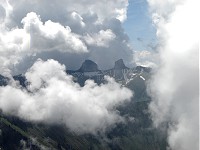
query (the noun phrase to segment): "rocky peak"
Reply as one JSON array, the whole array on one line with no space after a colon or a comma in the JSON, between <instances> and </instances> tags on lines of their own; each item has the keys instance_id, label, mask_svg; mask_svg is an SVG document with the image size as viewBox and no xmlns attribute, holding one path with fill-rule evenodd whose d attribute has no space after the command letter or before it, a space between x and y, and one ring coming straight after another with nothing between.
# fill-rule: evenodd
<instances>
[{"instance_id":1,"label":"rocky peak","mask_svg":"<svg viewBox=\"0 0 200 150\"><path fill-rule=\"evenodd\" d=\"M116 61L115 64L114 69L128 69L128 67L126 67L123 61L123 59L120 59Z\"/></svg>"},{"instance_id":2,"label":"rocky peak","mask_svg":"<svg viewBox=\"0 0 200 150\"><path fill-rule=\"evenodd\" d=\"M5 77L0 74L0 86L6 86L9 81L9 78L7 77Z\"/></svg>"},{"instance_id":3,"label":"rocky peak","mask_svg":"<svg viewBox=\"0 0 200 150\"><path fill-rule=\"evenodd\" d=\"M85 60L82 64L79 70L77 71L84 72L92 72L99 71L98 66L96 63L90 60Z\"/></svg>"}]
</instances>

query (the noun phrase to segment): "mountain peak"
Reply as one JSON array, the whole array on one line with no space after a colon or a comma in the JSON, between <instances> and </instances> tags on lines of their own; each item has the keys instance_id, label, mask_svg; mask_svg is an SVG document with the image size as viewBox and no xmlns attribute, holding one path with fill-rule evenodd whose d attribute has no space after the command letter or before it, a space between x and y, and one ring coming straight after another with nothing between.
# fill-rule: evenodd
<instances>
[{"instance_id":1,"label":"mountain peak","mask_svg":"<svg viewBox=\"0 0 200 150\"><path fill-rule=\"evenodd\" d=\"M77 71L84 72L92 72L99 71L98 66L96 63L91 60L85 60L82 64L79 70Z\"/></svg>"},{"instance_id":2,"label":"mountain peak","mask_svg":"<svg viewBox=\"0 0 200 150\"><path fill-rule=\"evenodd\" d=\"M128 69L128 67L126 67L123 61L123 59L120 59L116 61L115 64L114 69Z\"/></svg>"}]
</instances>

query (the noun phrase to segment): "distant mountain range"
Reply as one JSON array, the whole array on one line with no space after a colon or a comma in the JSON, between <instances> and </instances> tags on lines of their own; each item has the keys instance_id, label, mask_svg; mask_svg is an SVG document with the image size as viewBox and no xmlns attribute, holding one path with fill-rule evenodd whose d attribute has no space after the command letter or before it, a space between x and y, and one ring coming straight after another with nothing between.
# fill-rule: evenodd
<instances>
[{"instance_id":1,"label":"distant mountain range","mask_svg":"<svg viewBox=\"0 0 200 150\"><path fill-rule=\"evenodd\" d=\"M71 75L74 77L74 81L78 83L82 86L84 86L85 81L89 79L94 80L98 84L104 83L104 76L109 76L114 78L120 84L130 89L134 92L134 96L130 102L119 107L118 110L121 115L133 116L134 121L126 124L119 124L110 131L105 134L106 140L102 140L101 138L91 135L76 135L75 133L71 133L65 126L59 125L55 125L37 124L25 121L18 118L2 114L0 109L0 149L8 150L19 149L29 149L38 150L43 148L59 150L103 150L101 149L110 150L166 150L167 145L166 134L160 134L159 130L152 128L152 122L148 113L148 105L151 100L147 93L146 86L147 82L151 76L151 68L139 66L132 68L126 67L122 59L118 59L112 69L104 70L100 70L97 64L90 60L85 60L78 70L66 70L66 73ZM12 78L18 81L23 87L27 86L24 75L17 75ZM9 83L9 78L0 75L0 86L5 86ZM32 139L33 136L36 140Z\"/></svg>"},{"instance_id":2,"label":"distant mountain range","mask_svg":"<svg viewBox=\"0 0 200 150\"><path fill-rule=\"evenodd\" d=\"M122 59L120 59L116 61L114 66L110 69L106 70L100 70L97 64L94 62L90 60L86 60L82 63L81 67L77 70L67 70L67 73L73 76L74 77L74 81L79 83L82 86L84 86L85 81L89 79L91 79L95 81L95 82L99 84L104 83L104 76L109 76L115 79L118 83L122 84L122 86L125 86L134 91L135 97L134 95L134 100L137 101L145 100L149 100L148 94L146 92L146 82L150 77L151 72L151 68L148 67L138 66L131 68L126 67Z\"/></svg>"},{"instance_id":3,"label":"distant mountain range","mask_svg":"<svg viewBox=\"0 0 200 150\"><path fill-rule=\"evenodd\" d=\"M124 85L128 84L131 80L134 80L137 76L141 76L144 81L146 77L142 77L142 74L143 75L147 77L147 74L149 74L151 70L151 68L144 67L140 66L138 66L134 68L130 68L126 67L122 59L120 59L116 61L114 67L110 69L106 70L99 70L99 69L98 65L94 62L90 60L85 60L82 64L79 70L67 70L67 73L73 76L74 76L75 80L76 81L81 85L83 86L85 81L88 79L93 79L96 83L100 84L100 83L104 82L104 76L109 76L115 78L116 81Z\"/></svg>"},{"instance_id":4,"label":"distant mountain range","mask_svg":"<svg viewBox=\"0 0 200 150\"><path fill-rule=\"evenodd\" d=\"M104 76L109 76L115 79L118 83L122 84L122 86L126 86L135 92L135 97L137 97L137 101L139 101L141 96L144 97L148 97L146 93L146 82L149 78L150 76L151 68L141 66L137 66L133 68L130 68L126 67L122 59L120 59L116 61L114 66L110 69L106 70L100 70L97 64L91 60L85 60L82 64L78 70L66 70L66 73L71 75L74 77L74 81L78 83L82 86L84 86L85 81L89 79L93 80L98 84L104 83ZM17 75L13 76L14 80L17 80L24 87L26 87L26 80L24 75L20 74L21 75ZM9 78L0 75L0 86L4 86L9 82Z\"/></svg>"}]
</instances>

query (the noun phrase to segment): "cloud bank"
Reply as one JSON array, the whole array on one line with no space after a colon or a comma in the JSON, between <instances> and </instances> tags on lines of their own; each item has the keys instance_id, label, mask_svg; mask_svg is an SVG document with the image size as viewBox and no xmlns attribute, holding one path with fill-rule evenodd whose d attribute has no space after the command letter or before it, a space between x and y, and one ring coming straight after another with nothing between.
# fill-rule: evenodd
<instances>
[{"instance_id":1,"label":"cloud bank","mask_svg":"<svg viewBox=\"0 0 200 150\"><path fill-rule=\"evenodd\" d=\"M9 71L17 74L26 71L39 57L45 60L50 59L54 59L68 66L69 69L78 68L81 63L86 59L92 59L100 65L100 68L106 68L113 67L113 62L121 57L129 63L132 58L132 50L129 45L129 39L122 28L122 24L126 17L127 8L128 4L128 0L112 0L108 2L104 0L103 1L81 0L67 0L53 1L49 2L48 0L38 1L40 0L32 1L27 1L21 0L17 1L11 0L8 0L0 2L0 13L1 11L0 20L1 23L0 28L0 73L4 73Z\"/></svg>"},{"instance_id":2,"label":"cloud bank","mask_svg":"<svg viewBox=\"0 0 200 150\"><path fill-rule=\"evenodd\" d=\"M88 133L95 134L100 131L104 132L107 128L114 127L116 123L121 123L126 121L115 108L132 98L132 92L126 88L122 87L111 78L106 77L107 84L98 85L90 80L86 81L85 86L81 87L73 81L73 78L65 73L66 70L65 65L70 69L76 69L86 59L91 59L100 64L100 68L112 67L115 60L122 58L128 61L132 59L132 50L129 45L129 39L122 28L122 24L126 19L126 13L128 4L128 0L95 1L91 0L62 0L58 1L40 0L31 1L17 0L0 1L0 74L12 78L13 74L25 73L28 85L28 89L24 89L14 80L8 85L4 87L0 87L0 109L7 114L16 116L29 121L38 122L62 124L66 125L70 130L79 133Z\"/></svg>"},{"instance_id":3,"label":"cloud bank","mask_svg":"<svg viewBox=\"0 0 200 150\"><path fill-rule=\"evenodd\" d=\"M198 9L199 4L198 0L182 0L168 1L148 0L152 14L153 20L157 28L157 35L160 43L159 50L161 63L157 72L153 77L151 81L149 90L153 100L149 107L155 127L160 127L163 123L168 122L168 139L169 149L176 150L199 150L199 76L199 24L198 20L199 8Z\"/></svg>"},{"instance_id":4,"label":"cloud bank","mask_svg":"<svg viewBox=\"0 0 200 150\"><path fill-rule=\"evenodd\" d=\"M109 128L114 127L116 123L122 123L126 121L124 117L120 115L116 108L118 106L131 99L133 93L128 89L115 82L112 78L106 77L107 84L98 85L91 80L87 80L84 86L80 87L78 83L74 83L72 76L65 74L65 66L52 59L45 61L39 59L34 64L27 72L25 75L27 79L28 87L28 91L21 87L16 83L14 83L5 87L0 87L0 108L5 114L13 115L26 120L36 122L40 122L66 125L71 131L81 134L86 133L96 134L98 132L105 132Z\"/></svg>"},{"instance_id":5,"label":"cloud bank","mask_svg":"<svg viewBox=\"0 0 200 150\"><path fill-rule=\"evenodd\" d=\"M76 53L83 53L88 51L86 45L80 40L78 35L72 33L70 27L64 27L58 23L51 22L50 20L46 22L43 25L43 23L38 15L32 12L27 14L27 16L22 19L23 28L21 29L17 28L9 31L1 30L0 35L1 43L0 47L1 49L0 54L1 52L0 60L1 64L0 69L1 71L4 66L4 68L8 67L9 69L10 65L14 65L18 63L25 57L46 51L55 51L55 50L63 52ZM5 72L4 70L1 72Z\"/></svg>"},{"instance_id":6,"label":"cloud bank","mask_svg":"<svg viewBox=\"0 0 200 150\"><path fill-rule=\"evenodd\" d=\"M136 65L141 66L149 67L154 68L156 68L159 63L158 57L159 55L157 52L145 50L141 50L143 51L134 51L134 60L136 64Z\"/></svg>"}]
</instances>

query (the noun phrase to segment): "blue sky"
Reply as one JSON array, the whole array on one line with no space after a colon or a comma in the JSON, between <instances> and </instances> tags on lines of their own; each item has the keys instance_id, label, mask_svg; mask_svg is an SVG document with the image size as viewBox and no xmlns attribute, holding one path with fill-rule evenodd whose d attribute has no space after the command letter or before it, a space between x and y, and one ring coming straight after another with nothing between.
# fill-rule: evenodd
<instances>
[{"instance_id":1,"label":"blue sky","mask_svg":"<svg viewBox=\"0 0 200 150\"><path fill-rule=\"evenodd\" d=\"M127 15L127 19L123 24L125 31L129 36L131 44L134 50L153 50L153 48L152 47L156 45L156 31L153 25L152 24L151 18L148 12L148 4L146 0L129 0L129 3Z\"/></svg>"}]
</instances>

